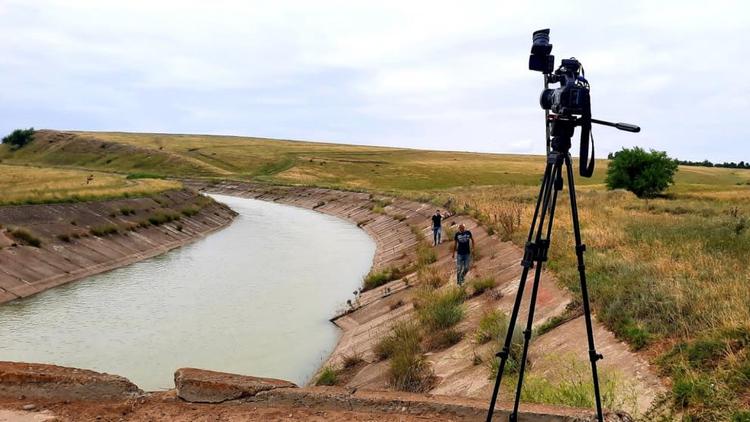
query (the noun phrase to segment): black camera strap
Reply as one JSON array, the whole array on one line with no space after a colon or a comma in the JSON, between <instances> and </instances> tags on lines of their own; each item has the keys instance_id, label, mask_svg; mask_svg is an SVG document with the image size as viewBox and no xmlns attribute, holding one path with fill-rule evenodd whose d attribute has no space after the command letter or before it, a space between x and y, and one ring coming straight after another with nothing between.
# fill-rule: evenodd
<instances>
[{"instance_id":1,"label":"black camera strap","mask_svg":"<svg viewBox=\"0 0 750 422\"><path fill-rule=\"evenodd\" d=\"M580 118L581 124L580 150L579 161L579 172L582 177L590 178L593 174L595 166L595 154L593 137L591 133L591 125L592 125L590 111ZM591 144L591 153L589 156L589 141Z\"/></svg>"}]
</instances>

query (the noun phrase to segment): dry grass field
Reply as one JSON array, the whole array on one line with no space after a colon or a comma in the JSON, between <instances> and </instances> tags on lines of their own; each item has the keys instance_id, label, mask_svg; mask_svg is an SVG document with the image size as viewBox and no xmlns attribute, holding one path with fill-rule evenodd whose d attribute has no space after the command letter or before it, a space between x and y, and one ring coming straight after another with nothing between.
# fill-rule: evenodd
<instances>
[{"instance_id":1,"label":"dry grass field","mask_svg":"<svg viewBox=\"0 0 750 422\"><path fill-rule=\"evenodd\" d=\"M181 184L176 181L156 179L128 179L122 175L92 171L16 165L0 165L0 205L34 204L108 199L112 198L145 196L171 189L181 188Z\"/></svg>"},{"instance_id":2,"label":"dry grass field","mask_svg":"<svg viewBox=\"0 0 750 422\"><path fill-rule=\"evenodd\" d=\"M750 421L750 326L750 170L680 166L674 185L663 198L644 200L624 191L607 191L603 184L607 161L601 159L593 179L578 179L580 210L592 301L597 317L634 349L646 354L671 382L671 394L662 401L665 410L683 412L687 420ZM382 192L423 200L475 216L505 238L523 245L544 163L544 157L443 152L217 136L110 133L78 133L56 138L55 132L41 132L32 144L15 152L0 147L1 162L99 170L120 175L96 175L103 196L163 189L165 181L150 179L124 179L125 174L243 179L270 183L299 184ZM73 170L34 170L25 176L28 183L11 183L6 175L0 183L7 187L0 202L7 203L96 195L95 188L76 184L84 174ZM558 212L549 267L572 292L579 293L568 207L562 206ZM43 180L52 195L33 188ZM1 171L20 171L31 168L1 166ZM563 192L561 204L569 199Z\"/></svg>"}]
</instances>

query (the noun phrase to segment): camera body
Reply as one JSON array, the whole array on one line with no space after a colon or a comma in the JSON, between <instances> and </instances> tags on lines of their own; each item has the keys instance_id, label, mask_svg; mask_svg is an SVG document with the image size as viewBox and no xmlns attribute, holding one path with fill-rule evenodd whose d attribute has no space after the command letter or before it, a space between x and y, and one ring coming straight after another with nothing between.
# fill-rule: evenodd
<instances>
[{"instance_id":1,"label":"camera body","mask_svg":"<svg viewBox=\"0 0 750 422\"><path fill-rule=\"evenodd\" d=\"M591 117L590 86L585 77L583 68L580 62L574 58L563 59L559 67L554 70L554 56L550 54L553 46L549 43L549 28L533 32L533 41L528 69L544 73L544 88L540 97L540 107L545 110L545 123L547 127L547 143L548 153L551 146L553 151L567 153L571 146L571 139L577 126L581 128L580 139L580 149L581 165L579 171L582 176L589 177L593 174L595 163L593 156L593 142L590 160L588 151L589 141L591 134ZM560 84L559 88L549 88L549 84Z\"/></svg>"},{"instance_id":2,"label":"camera body","mask_svg":"<svg viewBox=\"0 0 750 422\"><path fill-rule=\"evenodd\" d=\"M561 86L555 89L544 89L540 97L540 104L543 109L548 110L554 113L564 115L583 115L590 112L590 96L588 84L580 74L581 64L575 58L563 59L560 67L554 73L547 76L548 82L554 83L559 82Z\"/></svg>"},{"instance_id":3,"label":"camera body","mask_svg":"<svg viewBox=\"0 0 750 422\"><path fill-rule=\"evenodd\" d=\"M561 87L554 89L545 88L540 97L540 104L542 108L556 114L568 116L590 114L590 100L589 85L584 76L581 63L574 58L563 59L559 68L553 71L554 67L554 57L551 53L552 46L549 42L549 28L533 32L533 41L528 69L545 73L545 83L560 83Z\"/></svg>"}]
</instances>

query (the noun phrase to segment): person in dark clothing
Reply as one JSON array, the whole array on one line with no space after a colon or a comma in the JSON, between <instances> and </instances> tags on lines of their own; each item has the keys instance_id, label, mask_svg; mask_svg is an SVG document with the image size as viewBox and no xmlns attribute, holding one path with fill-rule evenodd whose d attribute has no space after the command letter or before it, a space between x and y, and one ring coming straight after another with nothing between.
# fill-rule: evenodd
<instances>
[{"instance_id":1,"label":"person in dark clothing","mask_svg":"<svg viewBox=\"0 0 750 422\"><path fill-rule=\"evenodd\" d=\"M441 241L441 231L442 219L445 217L441 213L439 209L435 213L432 217L433 238L434 246L438 245Z\"/></svg>"},{"instance_id":2,"label":"person in dark clothing","mask_svg":"<svg viewBox=\"0 0 750 422\"><path fill-rule=\"evenodd\" d=\"M474 247L474 240L470 231L466 230L464 224L460 224L457 232L454 237L454 244L452 257L456 258L456 262L457 282L459 286L463 285L465 276L468 272L471 264L471 252Z\"/></svg>"}]
</instances>

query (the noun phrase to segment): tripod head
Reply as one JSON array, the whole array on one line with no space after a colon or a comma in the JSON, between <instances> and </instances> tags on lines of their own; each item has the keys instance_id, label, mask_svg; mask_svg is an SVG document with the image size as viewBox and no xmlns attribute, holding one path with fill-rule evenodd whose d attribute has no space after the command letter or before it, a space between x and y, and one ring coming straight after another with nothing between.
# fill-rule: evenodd
<instances>
[{"instance_id":1,"label":"tripod head","mask_svg":"<svg viewBox=\"0 0 750 422\"><path fill-rule=\"evenodd\" d=\"M545 111L546 139L548 153L551 148L555 151L568 153L576 125L581 127L580 142L580 157L579 172L582 177L592 177L595 165L594 145L591 125L595 123L630 132L640 132L639 126L626 123L613 123L591 118L590 85L586 79L583 65L576 58L562 59L559 67L554 70L554 56L550 54L553 46L549 42L549 29L534 31L529 66L530 70L538 71L544 73L544 88L540 97L540 105ZM560 83L560 88L550 89L549 84ZM589 155L589 141L591 145L591 154Z\"/></svg>"}]
</instances>

